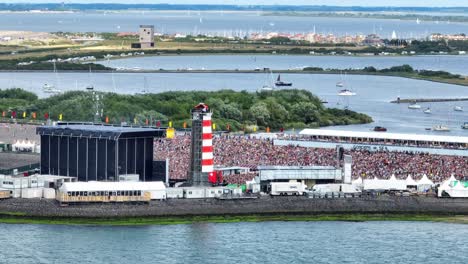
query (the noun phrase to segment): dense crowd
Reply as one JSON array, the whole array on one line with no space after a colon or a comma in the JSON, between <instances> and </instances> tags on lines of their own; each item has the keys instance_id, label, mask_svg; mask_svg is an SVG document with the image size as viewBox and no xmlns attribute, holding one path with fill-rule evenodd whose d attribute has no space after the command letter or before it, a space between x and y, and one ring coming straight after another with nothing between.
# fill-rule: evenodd
<instances>
[{"instance_id":1,"label":"dense crowd","mask_svg":"<svg viewBox=\"0 0 468 264\"><path fill-rule=\"evenodd\" d=\"M316 165L323 166L337 166L336 150L332 149L312 148L293 146L275 146L271 140L267 139L250 138L245 136L223 136L214 138L214 165L249 167L252 172L256 171L258 165L311 166ZM433 155L424 153L402 152L375 152L350 150L344 153L351 155L353 159L352 173L354 178L360 177L367 178L388 178L393 174L400 178L405 178L409 173L417 180L424 174L428 175L431 180L437 182L447 178L452 174L463 176L468 175L468 157ZM179 136L173 139L161 139L156 141L154 151L155 159L160 160L168 158L170 161L169 166L171 179L186 179L188 170L190 157L190 136ZM240 183L253 178L256 173L249 173L245 175L225 177L228 183Z\"/></svg>"},{"instance_id":2,"label":"dense crowd","mask_svg":"<svg viewBox=\"0 0 468 264\"><path fill-rule=\"evenodd\" d=\"M0 123L0 142L12 144L19 140L31 141L40 142L39 137L36 133L36 127L38 126L32 125L22 124L4 123Z\"/></svg>"},{"instance_id":3,"label":"dense crowd","mask_svg":"<svg viewBox=\"0 0 468 264\"><path fill-rule=\"evenodd\" d=\"M310 136L306 135L286 134L279 134L277 138L282 139L288 140L309 141L328 142L343 143L366 144L372 144L381 145L409 147L424 148L435 148L458 149L467 149L466 144L462 143L454 143L433 142L416 141L418 142L410 141L406 141L402 142L395 140L389 140L385 141L379 140L378 141L369 139L368 140L362 139L345 139L337 137L325 136Z\"/></svg>"}]
</instances>

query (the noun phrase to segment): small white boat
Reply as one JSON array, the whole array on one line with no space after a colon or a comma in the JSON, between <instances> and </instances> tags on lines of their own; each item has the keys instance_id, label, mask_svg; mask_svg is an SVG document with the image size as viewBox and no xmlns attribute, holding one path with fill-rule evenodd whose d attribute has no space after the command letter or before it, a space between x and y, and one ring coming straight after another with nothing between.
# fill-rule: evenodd
<instances>
[{"instance_id":1,"label":"small white boat","mask_svg":"<svg viewBox=\"0 0 468 264\"><path fill-rule=\"evenodd\" d=\"M431 114L432 112L430 108L426 108L423 112L426 114Z\"/></svg>"},{"instance_id":2,"label":"small white boat","mask_svg":"<svg viewBox=\"0 0 468 264\"><path fill-rule=\"evenodd\" d=\"M454 109L454 111L458 111L459 112L463 111L463 107L459 106L455 106Z\"/></svg>"},{"instance_id":3,"label":"small white boat","mask_svg":"<svg viewBox=\"0 0 468 264\"><path fill-rule=\"evenodd\" d=\"M353 92L352 91L347 89L342 89L344 90L340 90L338 94L340 96L354 96L357 94Z\"/></svg>"},{"instance_id":4,"label":"small white boat","mask_svg":"<svg viewBox=\"0 0 468 264\"><path fill-rule=\"evenodd\" d=\"M460 127L463 129L468 129L468 122L466 122Z\"/></svg>"},{"instance_id":5,"label":"small white boat","mask_svg":"<svg viewBox=\"0 0 468 264\"><path fill-rule=\"evenodd\" d=\"M436 125L432 127L433 132L434 131L443 132L448 132L450 131L449 127L442 125Z\"/></svg>"},{"instance_id":6,"label":"small white boat","mask_svg":"<svg viewBox=\"0 0 468 264\"><path fill-rule=\"evenodd\" d=\"M45 83L47 84L44 84L42 88L44 93L49 93L54 94L61 93L61 90L57 89L56 89L54 85L52 85Z\"/></svg>"},{"instance_id":7,"label":"small white boat","mask_svg":"<svg viewBox=\"0 0 468 264\"><path fill-rule=\"evenodd\" d=\"M415 102L414 102L409 105L408 106L409 109L421 109L421 106Z\"/></svg>"},{"instance_id":8,"label":"small white boat","mask_svg":"<svg viewBox=\"0 0 468 264\"><path fill-rule=\"evenodd\" d=\"M261 92L271 92L275 89L272 87L267 85L263 85L265 86L261 86L263 87L258 90Z\"/></svg>"}]
</instances>

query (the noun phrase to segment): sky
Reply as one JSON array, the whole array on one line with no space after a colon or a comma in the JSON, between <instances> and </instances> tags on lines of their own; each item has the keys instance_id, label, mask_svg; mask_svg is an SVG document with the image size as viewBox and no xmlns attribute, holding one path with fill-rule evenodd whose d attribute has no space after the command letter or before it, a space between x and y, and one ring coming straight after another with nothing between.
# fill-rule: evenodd
<instances>
[{"instance_id":1,"label":"sky","mask_svg":"<svg viewBox=\"0 0 468 264\"><path fill-rule=\"evenodd\" d=\"M274 4L285 5L325 5L348 6L404 6L435 7L468 6L468 0L389 0L311 0L165 0L161 1L155 0L141 0L137 1L132 1L133 4L142 3L150 3L155 4L159 3L180 4L221 4L244 5L270 5ZM1 3L58 3L62 2L69 3L120 3L124 4L130 2L127 0L2 0Z\"/></svg>"}]
</instances>

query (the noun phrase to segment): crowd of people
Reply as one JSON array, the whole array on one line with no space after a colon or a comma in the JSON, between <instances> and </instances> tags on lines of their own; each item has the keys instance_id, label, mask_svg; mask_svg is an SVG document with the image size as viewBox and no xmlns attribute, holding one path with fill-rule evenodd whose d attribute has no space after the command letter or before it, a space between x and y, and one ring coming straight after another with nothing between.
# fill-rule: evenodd
<instances>
[{"instance_id":1,"label":"crowd of people","mask_svg":"<svg viewBox=\"0 0 468 264\"><path fill-rule=\"evenodd\" d=\"M407 141L391 140L373 139L369 139L343 138L331 136L312 136L308 135L286 134L281 134L277 136L280 139L290 140L305 141L331 142L340 143L365 144L371 144L380 145L409 147L422 148L434 148L457 149L468 149L467 145L464 143L449 143L439 142L417 141Z\"/></svg>"},{"instance_id":2,"label":"crowd of people","mask_svg":"<svg viewBox=\"0 0 468 264\"><path fill-rule=\"evenodd\" d=\"M226 177L227 183L242 183L253 178L258 166L265 165L304 166L339 166L336 149L312 148L293 146L276 146L271 139L252 138L247 136L222 136L213 138L215 165L249 167L253 173L243 175ZM409 173L417 180L425 173L435 182L439 182L453 174L459 176L468 176L468 157L435 155L425 153L407 152L372 152L364 150L346 150L344 154L349 154L353 157L352 173L354 178L360 177L367 178L389 178L393 173L399 178L406 178ZM155 143L154 155L156 160L169 159L170 179L186 179L190 162L190 136L178 136L173 139L158 139Z\"/></svg>"},{"instance_id":3,"label":"crowd of people","mask_svg":"<svg viewBox=\"0 0 468 264\"><path fill-rule=\"evenodd\" d=\"M5 143L12 144L19 140L29 140L39 142L39 137L36 133L36 127L38 126L25 124L4 123L0 123L0 141Z\"/></svg>"}]
</instances>

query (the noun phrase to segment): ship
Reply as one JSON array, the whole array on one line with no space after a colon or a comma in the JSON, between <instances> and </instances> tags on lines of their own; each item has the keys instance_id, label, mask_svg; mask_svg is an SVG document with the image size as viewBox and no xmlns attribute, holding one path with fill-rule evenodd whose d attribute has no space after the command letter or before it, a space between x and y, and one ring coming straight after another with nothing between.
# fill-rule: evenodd
<instances>
[{"instance_id":1,"label":"ship","mask_svg":"<svg viewBox=\"0 0 468 264\"><path fill-rule=\"evenodd\" d=\"M292 83L285 82L281 81L281 77L279 74L275 83L275 86L292 86Z\"/></svg>"}]
</instances>

